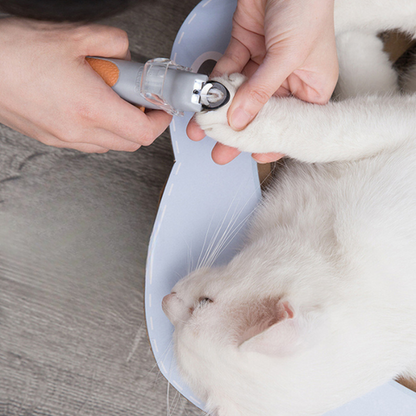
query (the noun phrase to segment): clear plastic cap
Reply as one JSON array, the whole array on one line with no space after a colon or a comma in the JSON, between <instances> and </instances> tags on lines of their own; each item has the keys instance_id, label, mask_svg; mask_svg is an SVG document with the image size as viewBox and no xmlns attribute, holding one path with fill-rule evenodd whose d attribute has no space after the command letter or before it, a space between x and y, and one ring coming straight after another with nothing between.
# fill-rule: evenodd
<instances>
[{"instance_id":1,"label":"clear plastic cap","mask_svg":"<svg viewBox=\"0 0 416 416\"><path fill-rule=\"evenodd\" d=\"M145 65L144 64L143 72L140 84L140 92L143 97L150 102L158 106L166 112L173 115L178 115L183 113L173 107L171 97L167 96L170 94L170 88L166 88L165 82L166 82L168 71L175 70L179 70L187 72L194 72L189 68L179 65L168 59L162 58L157 58L147 61Z\"/></svg>"}]
</instances>

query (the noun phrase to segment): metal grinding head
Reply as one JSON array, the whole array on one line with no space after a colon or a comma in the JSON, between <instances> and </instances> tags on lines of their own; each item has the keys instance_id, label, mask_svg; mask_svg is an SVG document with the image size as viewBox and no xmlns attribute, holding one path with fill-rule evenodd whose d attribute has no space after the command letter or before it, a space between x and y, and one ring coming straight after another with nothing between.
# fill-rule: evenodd
<instances>
[{"instance_id":1,"label":"metal grinding head","mask_svg":"<svg viewBox=\"0 0 416 416\"><path fill-rule=\"evenodd\" d=\"M201 90L200 95L200 101L203 110L212 110L217 109L224 105L228 103L230 96L228 89L222 84L216 81L207 81Z\"/></svg>"}]
</instances>

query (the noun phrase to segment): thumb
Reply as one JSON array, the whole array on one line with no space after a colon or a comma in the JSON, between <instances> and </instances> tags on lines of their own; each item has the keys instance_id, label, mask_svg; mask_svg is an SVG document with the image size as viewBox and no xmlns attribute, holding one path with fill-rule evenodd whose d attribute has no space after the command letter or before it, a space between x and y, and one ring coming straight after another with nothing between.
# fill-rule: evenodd
<instances>
[{"instance_id":1,"label":"thumb","mask_svg":"<svg viewBox=\"0 0 416 416\"><path fill-rule=\"evenodd\" d=\"M288 69L287 65L279 70L279 60L281 65L281 60L277 57L266 56L264 62L260 65L256 71L237 91L228 111L228 120L231 127L235 130L243 130L254 118L271 96L276 92L292 71Z\"/></svg>"}]
</instances>

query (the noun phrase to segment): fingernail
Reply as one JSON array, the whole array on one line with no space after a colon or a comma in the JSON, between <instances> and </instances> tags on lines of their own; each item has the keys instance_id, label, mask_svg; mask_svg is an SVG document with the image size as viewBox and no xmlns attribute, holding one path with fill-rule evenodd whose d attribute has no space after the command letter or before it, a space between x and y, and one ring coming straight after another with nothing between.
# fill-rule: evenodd
<instances>
[{"instance_id":1,"label":"fingernail","mask_svg":"<svg viewBox=\"0 0 416 416\"><path fill-rule=\"evenodd\" d=\"M210 74L210 76L209 74L210 78L220 77L221 75L222 74L218 71L214 69Z\"/></svg>"},{"instance_id":2,"label":"fingernail","mask_svg":"<svg viewBox=\"0 0 416 416\"><path fill-rule=\"evenodd\" d=\"M264 164L273 162L278 160L285 156L284 155L280 153L270 153L266 154L257 154L253 155L253 157L256 161L257 163Z\"/></svg>"},{"instance_id":3,"label":"fingernail","mask_svg":"<svg viewBox=\"0 0 416 416\"><path fill-rule=\"evenodd\" d=\"M272 162L270 161L260 160L256 158L253 159L259 164L268 164Z\"/></svg>"},{"instance_id":4,"label":"fingernail","mask_svg":"<svg viewBox=\"0 0 416 416\"><path fill-rule=\"evenodd\" d=\"M248 123L252 120L253 117L243 109L241 108L237 108L233 113L230 122L231 127L235 130L241 130L246 127Z\"/></svg>"}]
</instances>

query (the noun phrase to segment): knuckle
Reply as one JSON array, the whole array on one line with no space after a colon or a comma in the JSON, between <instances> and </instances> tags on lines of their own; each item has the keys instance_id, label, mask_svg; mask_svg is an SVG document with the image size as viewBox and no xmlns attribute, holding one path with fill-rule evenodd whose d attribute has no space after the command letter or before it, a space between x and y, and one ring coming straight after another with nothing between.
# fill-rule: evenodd
<instances>
[{"instance_id":1,"label":"knuckle","mask_svg":"<svg viewBox=\"0 0 416 416\"><path fill-rule=\"evenodd\" d=\"M268 92L261 88L255 88L257 89L252 89L247 92L247 96L248 100L255 104L259 104L263 105L269 100L270 96Z\"/></svg>"},{"instance_id":2,"label":"knuckle","mask_svg":"<svg viewBox=\"0 0 416 416\"><path fill-rule=\"evenodd\" d=\"M96 106L92 105L91 103L87 101L82 100L75 103L72 108L72 115L71 113L72 119L76 122L78 119L78 124L82 126L88 125L95 124L99 117L99 112Z\"/></svg>"},{"instance_id":3,"label":"knuckle","mask_svg":"<svg viewBox=\"0 0 416 416\"><path fill-rule=\"evenodd\" d=\"M80 142L80 138L78 136L75 132L69 131L71 132L65 132L58 135L57 136L60 141L62 145L62 147L69 147L73 148Z\"/></svg>"},{"instance_id":4,"label":"knuckle","mask_svg":"<svg viewBox=\"0 0 416 416\"><path fill-rule=\"evenodd\" d=\"M100 148L96 146L89 146L91 147L87 147L79 149L77 149L85 153L90 153L103 154L108 152L110 150L105 148Z\"/></svg>"},{"instance_id":5,"label":"knuckle","mask_svg":"<svg viewBox=\"0 0 416 416\"><path fill-rule=\"evenodd\" d=\"M155 139L157 135L154 133L154 129L150 121L147 119L146 121L141 123L139 127L136 131L139 131L139 134L137 138L137 144L141 145L142 146L148 146L152 144Z\"/></svg>"},{"instance_id":6,"label":"knuckle","mask_svg":"<svg viewBox=\"0 0 416 416\"><path fill-rule=\"evenodd\" d=\"M70 147L72 148L80 143L84 142L86 139L86 132L83 128L73 127L67 128L60 128L59 130L55 130L53 134L59 141L62 145L62 147Z\"/></svg>"},{"instance_id":7,"label":"knuckle","mask_svg":"<svg viewBox=\"0 0 416 416\"><path fill-rule=\"evenodd\" d=\"M152 133L153 132L147 131L143 133L142 133L139 142L140 140L141 145L146 146L148 146L152 144L155 138Z\"/></svg>"},{"instance_id":8,"label":"knuckle","mask_svg":"<svg viewBox=\"0 0 416 416\"><path fill-rule=\"evenodd\" d=\"M223 56L220 68L221 68L221 72L230 72L225 70L226 69L233 68L233 71L237 71L237 68L239 68L242 66L241 57L237 52L231 51L227 51Z\"/></svg>"},{"instance_id":9,"label":"knuckle","mask_svg":"<svg viewBox=\"0 0 416 416\"><path fill-rule=\"evenodd\" d=\"M77 26L72 29L70 33L71 41L77 43L84 43L91 37L95 35L95 25L80 25L82 26Z\"/></svg>"},{"instance_id":10,"label":"knuckle","mask_svg":"<svg viewBox=\"0 0 416 416\"><path fill-rule=\"evenodd\" d=\"M108 152L109 149L103 148L95 145L87 144L79 144L71 147L72 148L81 152L86 153L99 153L99 154Z\"/></svg>"},{"instance_id":11,"label":"knuckle","mask_svg":"<svg viewBox=\"0 0 416 416\"><path fill-rule=\"evenodd\" d=\"M68 128L68 125L60 125L58 126L53 126L49 131L48 137L37 139L48 145L52 145L59 148L72 146L72 144L78 142L77 138L77 129L72 128Z\"/></svg>"},{"instance_id":12,"label":"knuckle","mask_svg":"<svg viewBox=\"0 0 416 416\"><path fill-rule=\"evenodd\" d=\"M127 33L123 30L121 29L115 28L113 29L112 38L112 42L114 42L114 45L116 49L124 52L128 50L129 48L129 41Z\"/></svg>"},{"instance_id":13,"label":"knuckle","mask_svg":"<svg viewBox=\"0 0 416 416\"><path fill-rule=\"evenodd\" d=\"M134 143L132 144L127 146L122 150L129 152L134 152L138 150L141 146L141 145Z\"/></svg>"},{"instance_id":14,"label":"knuckle","mask_svg":"<svg viewBox=\"0 0 416 416\"><path fill-rule=\"evenodd\" d=\"M47 136L49 135L36 134L32 134L31 137L48 146L58 147L57 148L63 147L63 145L59 139L55 137Z\"/></svg>"},{"instance_id":15,"label":"knuckle","mask_svg":"<svg viewBox=\"0 0 416 416\"><path fill-rule=\"evenodd\" d=\"M91 49L95 49L99 44L102 50L103 45L109 51L113 51L110 55L113 53L124 53L128 50L129 42L127 33L123 30L118 28L100 25L91 24L75 28L72 33L72 41L83 46L85 52L89 54Z\"/></svg>"},{"instance_id":16,"label":"knuckle","mask_svg":"<svg viewBox=\"0 0 416 416\"><path fill-rule=\"evenodd\" d=\"M317 98L312 100L313 103L321 105L327 104L330 98L331 97L327 98L326 96L317 95L319 96L315 97Z\"/></svg>"},{"instance_id":17,"label":"knuckle","mask_svg":"<svg viewBox=\"0 0 416 416\"><path fill-rule=\"evenodd\" d=\"M106 146L108 146L110 150L121 151L130 152L134 152L140 148L142 146L138 143L132 142L122 137L115 134L113 134L113 135L107 138Z\"/></svg>"}]
</instances>

